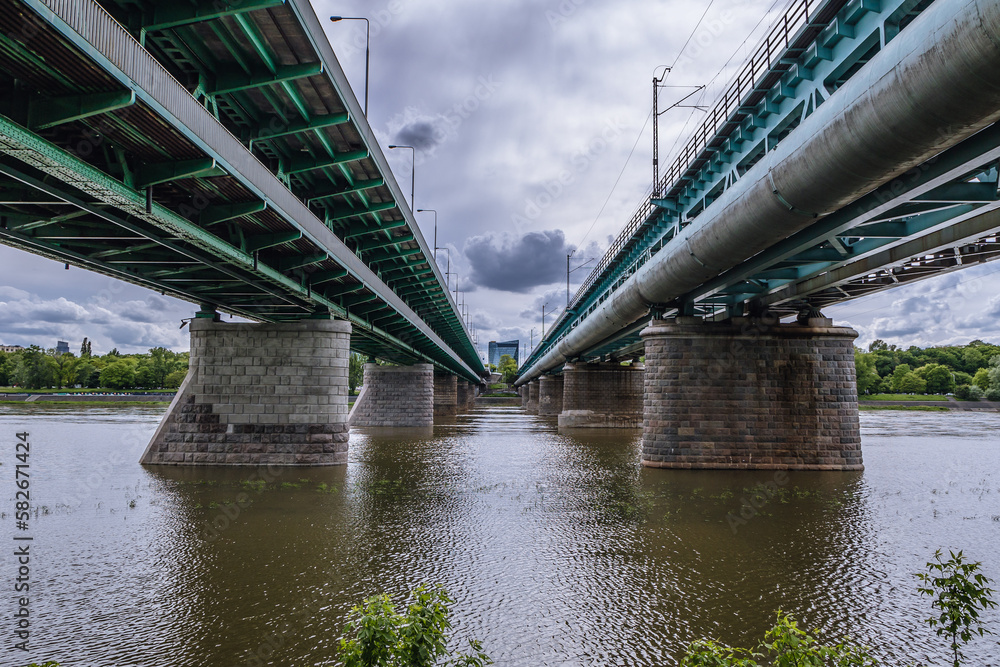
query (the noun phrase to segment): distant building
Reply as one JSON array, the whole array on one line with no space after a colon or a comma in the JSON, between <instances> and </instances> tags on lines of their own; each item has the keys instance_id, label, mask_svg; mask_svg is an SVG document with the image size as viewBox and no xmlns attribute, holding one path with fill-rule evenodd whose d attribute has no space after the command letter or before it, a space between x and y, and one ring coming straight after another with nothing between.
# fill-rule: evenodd
<instances>
[{"instance_id":1,"label":"distant building","mask_svg":"<svg viewBox=\"0 0 1000 667\"><path fill-rule=\"evenodd\" d=\"M56 350L57 354L66 354L70 352L69 346L68 342L64 341L57 341Z\"/></svg>"},{"instance_id":2,"label":"distant building","mask_svg":"<svg viewBox=\"0 0 1000 667\"><path fill-rule=\"evenodd\" d=\"M519 340L502 342L490 341L488 348L488 360L490 364L498 365L502 356L506 354L511 356L515 362L519 364Z\"/></svg>"},{"instance_id":3,"label":"distant building","mask_svg":"<svg viewBox=\"0 0 1000 667\"><path fill-rule=\"evenodd\" d=\"M24 349L21 345L0 345L0 351L7 353L17 352Z\"/></svg>"}]
</instances>

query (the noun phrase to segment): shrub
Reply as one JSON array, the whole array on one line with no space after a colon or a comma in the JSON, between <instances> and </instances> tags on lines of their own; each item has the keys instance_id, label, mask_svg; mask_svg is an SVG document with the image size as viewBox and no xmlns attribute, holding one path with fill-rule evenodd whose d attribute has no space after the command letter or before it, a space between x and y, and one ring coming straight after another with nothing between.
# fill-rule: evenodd
<instances>
[{"instance_id":1,"label":"shrub","mask_svg":"<svg viewBox=\"0 0 1000 667\"><path fill-rule=\"evenodd\" d=\"M344 667L431 667L439 664L458 667L481 667L494 663L482 650L479 641L469 640L472 654L450 653L447 647L447 631L452 628L449 618L449 606L453 601L442 586L430 587L421 585L411 593L412 602L405 615L398 613L388 595L384 594L367 598L361 606L355 606L349 614L343 637L340 641L341 657Z\"/></svg>"},{"instance_id":2,"label":"shrub","mask_svg":"<svg viewBox=\"0 0 1000 667\"><path fill-rule=\"evenodd\" d=\"M962 400L971 400L971 385L963 385L956 388L954 394L957 399Z\"/></svg>"},{"instance_id":3,"label":"shrub","mask_svg":"<svg viewBox=\"0 0 1000 667\"><path fill-rule=\"evenodd\" d=\"M985 392L985 396L986 400L995 402L1000 401L1000 388L991 388Z\"/></svg>"}]
</instances>

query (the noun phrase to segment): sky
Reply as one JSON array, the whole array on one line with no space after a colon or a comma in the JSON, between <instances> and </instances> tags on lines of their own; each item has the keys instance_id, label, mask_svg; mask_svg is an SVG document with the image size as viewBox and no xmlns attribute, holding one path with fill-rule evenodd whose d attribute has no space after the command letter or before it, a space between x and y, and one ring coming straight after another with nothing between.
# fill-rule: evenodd
<instances>
[{"instance_id":1,"label":"sky","mask_svg":"<svg viewBox=\"0 0 1000 667\"><path fill-rule=\"evenodd\" d=\"M469 0L312 0L318 15L367 16L372 21L369 119L404 193L410 190L411 152L386 149L389 144L416 145L415 208L437 210L439 262L460 290L484 356L488 340L538 340L544 307L547 327L566 304L566 254L573 252L571 286L574 291L593 265L645 197L651 182L651 80L657 67L673 65L660 98L661 110L704 84L690 102L710 104L785 4L785 0L514 0L493 3ZM0 245L0 343L54 347L57 340L67 340L75 352L86 335L95 353L144 351L156 345L186 351L189 335L179 327L198 307L134 286ZM976 338L1000 343L1000 262L974 267L827 309L837 323L856 327L863 347L877 337L902 346L964 344ZM328 37L359 99L364 91L364 22L324 22ZM685 141L702 112L678 106L660 117L660 163ZM417 213L425 239L433 240L433 214Z\"/></svg>"}]
</instances>

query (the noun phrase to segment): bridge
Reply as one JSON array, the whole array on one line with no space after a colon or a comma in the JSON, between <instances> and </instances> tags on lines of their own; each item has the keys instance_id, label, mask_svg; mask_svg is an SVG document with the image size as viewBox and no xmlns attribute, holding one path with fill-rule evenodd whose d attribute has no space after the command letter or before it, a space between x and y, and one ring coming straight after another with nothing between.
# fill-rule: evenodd
<instances>
[{"instance_id":1,"label":"bridge","mask_svg":"<svg viewBox=\"0 0 1000 667\"><path fill-rule=\"evenodd\" d=\"M432 424L434 413L450 414L468 402L486 373L459 310L308 0L0 0L0 242L201 305L190 324L193 367L142 461L149 463L326 464L346 461L348 349L395 364L366 366L366 392L351 418L354 423L389 423L403 414L407 424ZM250 324L223 322L219 313L241 316Z\"/></svg>"},{"instance_id":2,"label":"bridge","mask_svg":"<svg viewBox=\"0 0 1000 667\"><path fill-rule=\"evenodd\" d=\"M1000 257L998 175L1000 141L1000 3L984 0L795 0L643 201L564 311L521 366L518 382L528 410L558 416L560 426L643 426L643 464L660 467L858 469L862 467L852 352L856 333L824 317L821 308Z\"/></svg>"}]
</instances>

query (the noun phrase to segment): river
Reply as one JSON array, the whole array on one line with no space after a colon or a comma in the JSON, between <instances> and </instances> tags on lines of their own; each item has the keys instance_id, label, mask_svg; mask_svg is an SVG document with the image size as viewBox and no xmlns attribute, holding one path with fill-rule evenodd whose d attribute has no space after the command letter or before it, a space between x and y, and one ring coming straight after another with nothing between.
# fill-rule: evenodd
<instances>
[{"instance_id":1,"label":"river","mask_svg":"<svg viewBox=\"0 0 1000 667\"><path fill-rule=\"evenodd\" d=\"M401 598L418 583L442 583L452 595L456 637L478 637L498 665L675 665L688 642L704 635L741 645L755 644L782 608L830 639L847 633L890 661L946 664L943 642L920 620L931 615L929 600L917 594L915 576L938 548L963 550L1000 584L1000 413L866 412L861 417L866 470L862 473L673 471L640 469L638 431L559 434L553 421L504 407L481 408L427 431L352 431L348 467L285 470L266 480L249 469L143 468L136 463L163 410L152 408L1 407L3 525L8 546L14 533L31 536L29 652L13 651L16 561L10 548L0 550L0 586L5 588L0 665L58 660L62 666L153 666L334 665L339 634L350 606L379 591ZM17 531L13 514L16 432L29 432L32 514L28 531ZM972 665L1000 665L995 638L975 641L966 652ZM1000 633L1000 614L989 612L987 622Z\"/></svg>"}]
</instances>

